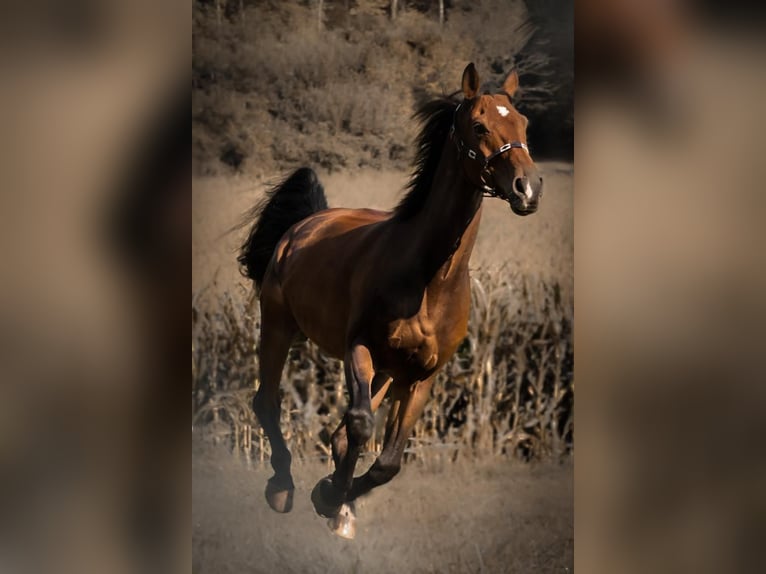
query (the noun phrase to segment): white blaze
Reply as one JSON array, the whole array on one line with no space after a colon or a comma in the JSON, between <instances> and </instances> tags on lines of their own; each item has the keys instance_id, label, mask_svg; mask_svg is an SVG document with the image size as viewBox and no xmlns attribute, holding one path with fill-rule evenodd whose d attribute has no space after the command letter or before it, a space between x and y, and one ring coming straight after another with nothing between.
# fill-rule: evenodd
<instances>
[{"instance_id":1,"label":"white blaze","mask_svg":"<svg viewBox=\"0 0 766 574\"><path fill-rule=\"evenodd\" d=\"M504 117L508 115L509 114L509 110L506 107L498 105L499 106L496 106L499 113Z\"/></svg>"},{"instance_id":2,"label":"white blaze","mask_svg":"<svg viewBox=\"0 0 766 574\"><path fill-rule=\"evenodd\" d=\"M531 199L533 196L533 190L530 185L528 181L527 181L525 189L525 194L527 198L527 199Z\"/></svg>"}]
</instances>

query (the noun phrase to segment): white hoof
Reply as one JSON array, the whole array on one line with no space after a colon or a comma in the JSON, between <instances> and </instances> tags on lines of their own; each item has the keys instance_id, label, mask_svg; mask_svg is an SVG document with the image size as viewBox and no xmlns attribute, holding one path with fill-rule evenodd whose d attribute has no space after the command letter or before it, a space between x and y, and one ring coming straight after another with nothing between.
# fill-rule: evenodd
<instances>
[{"instance_id":1,"label":"white hoof","mask_svg":"<svg viewBox=\"0 0 766 574\"><path fill-rule=\"evenodd\" d=\"M355 511L353 502L349 503L344 503L341 507L337 515L328 520L328 525L332 532L338 536L350 540L355 538L356 530L355 524L356 520Z\"/></svg>"}]
</instances>

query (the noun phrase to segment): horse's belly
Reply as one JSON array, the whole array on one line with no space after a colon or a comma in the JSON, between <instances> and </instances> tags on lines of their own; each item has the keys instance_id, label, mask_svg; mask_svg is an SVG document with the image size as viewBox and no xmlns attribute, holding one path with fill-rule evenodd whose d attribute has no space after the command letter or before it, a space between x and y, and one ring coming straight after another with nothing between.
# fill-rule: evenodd
<instances>
[{"instance_id":1,"label":"horse's belly","mask_svg":"<svg viewBox=\"0 0 766 574\"><path fill-rule=\"evenodd\" d=\"M326 298L303 296L293 294L289 302L293 316L299 328L303 334L320 347L322 351L336 358L343 359L345 352L346 314L338 303L330 301Z\"/></svg>"}]
</instances>

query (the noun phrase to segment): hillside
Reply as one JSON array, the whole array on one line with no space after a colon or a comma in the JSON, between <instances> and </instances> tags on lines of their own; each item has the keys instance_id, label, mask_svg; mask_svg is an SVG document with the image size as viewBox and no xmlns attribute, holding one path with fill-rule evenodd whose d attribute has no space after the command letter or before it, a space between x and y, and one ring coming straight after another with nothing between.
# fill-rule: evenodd
<instances>
[{"instance_id":1,"label":"hillside","mask_svg":"<svg viewBox=\"0 0 766 574\"><path fill-rule=\"evenodd\" d=\"M513 68L521 74L521 88L515 105L530 118L529 141L536 158L572 159L572 8L569 2L550 0L532 3L529 11L522 0L445 1L444 23L439 25L438 2L399 2L396 16L392 18L390 1L353 0L286 2L272 0L196 1L193 10L192 156L195 175L238 173L264 175L306 164L332 171L362 167L400 169L410 165L414 127L409 119L416 106L430 96L456 92L461 71L468 61L477 63L486 89L494 89Z\"/></svg>"}]
</instances>

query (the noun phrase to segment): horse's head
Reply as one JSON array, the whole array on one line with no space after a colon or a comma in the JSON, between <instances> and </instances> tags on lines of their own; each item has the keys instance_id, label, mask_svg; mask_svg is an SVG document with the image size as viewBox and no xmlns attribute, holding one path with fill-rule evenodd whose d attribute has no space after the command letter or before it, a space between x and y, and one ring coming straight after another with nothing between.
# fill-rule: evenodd
<instances>
[{"instance_id":1,"label":"horse's head","mask_svg":"<svg viewBox=\"0 0 766 574\"><path fill-rule=\"evenodd\" d=\"M542 193L542 177L531 157L526 142L527 118L518 112L512 104L511 98L518 86L518 76L515 71L508 76L499 93L479 95L480 80L474 64L470 63L464 70L462 81L462 90L465 98L455 113L452 136L460 152L460 161L468 178L491 195L500 197L508 201L513 211L519 215L527 215L535 212Z\"/></svg>"}]
</instances>

